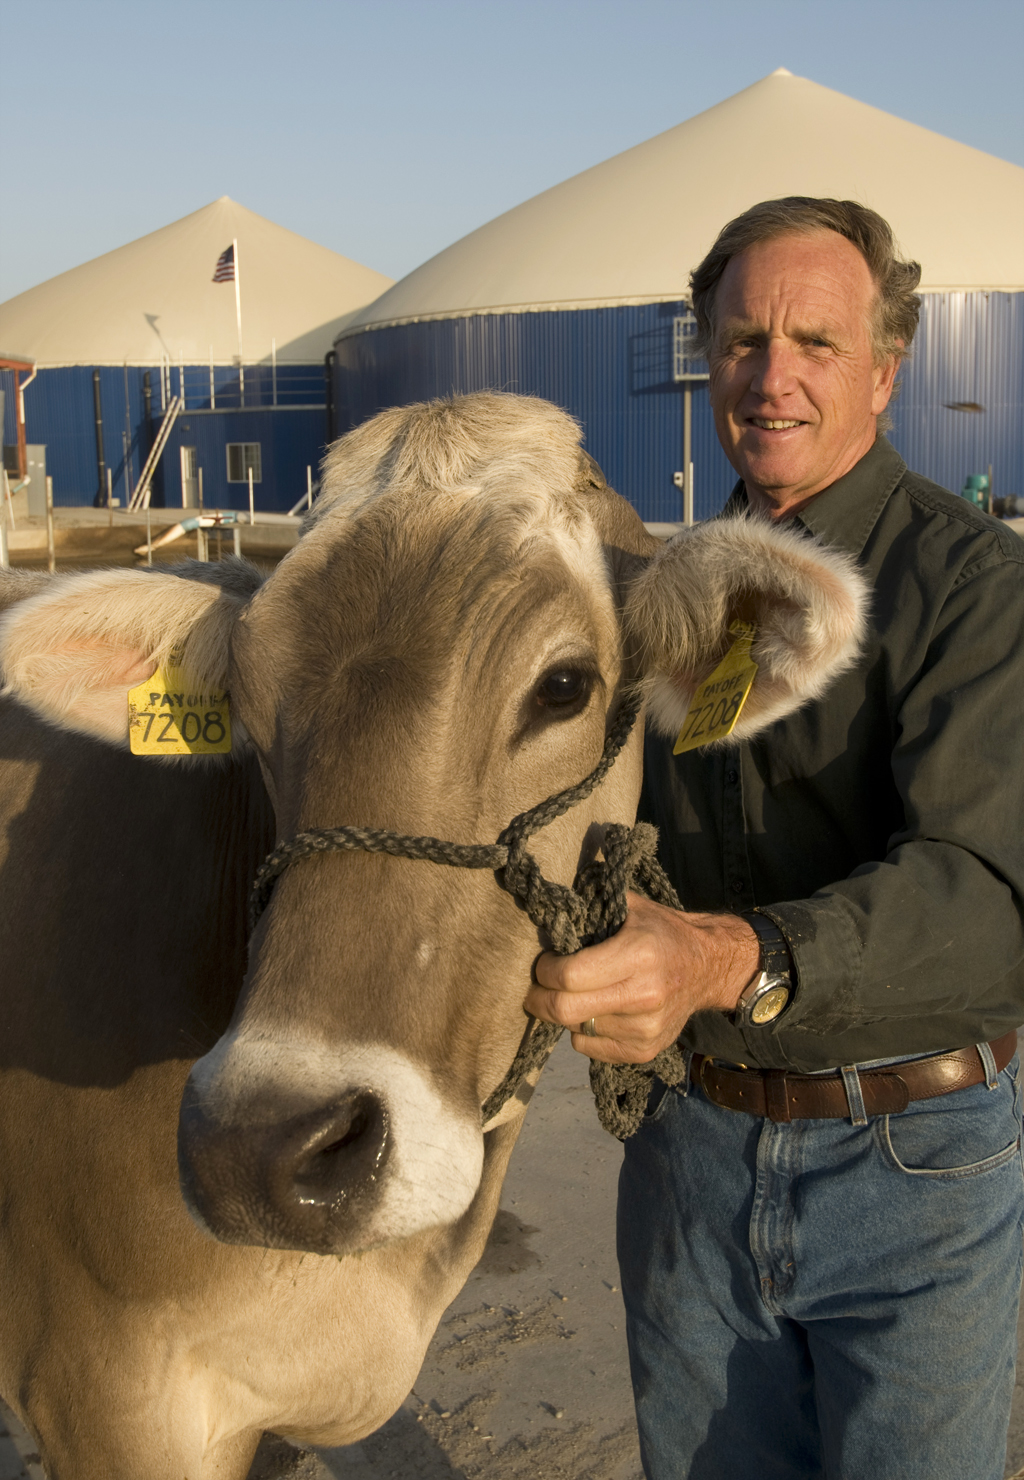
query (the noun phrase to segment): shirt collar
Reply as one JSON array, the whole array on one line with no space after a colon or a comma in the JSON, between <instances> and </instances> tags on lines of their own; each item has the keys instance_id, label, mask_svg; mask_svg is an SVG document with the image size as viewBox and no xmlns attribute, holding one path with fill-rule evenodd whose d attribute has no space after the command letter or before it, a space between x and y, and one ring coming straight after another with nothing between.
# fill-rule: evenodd
<instances>
[{"instance_id":1,"label":"shirt collar","mask_svg":"<svg viewBox=\"0 0 1024 1480\"><path fill-rule=\"evenodd\" d=\"M884 436L879 436L872 447L849 472L815 496L795 517L795 522L811 533L859 557L886 503L906 471L906 464ZM736 485L723 513L727 517L745 513L749 507L745 487L742 481Z\"/></svg>"}]
</instances>

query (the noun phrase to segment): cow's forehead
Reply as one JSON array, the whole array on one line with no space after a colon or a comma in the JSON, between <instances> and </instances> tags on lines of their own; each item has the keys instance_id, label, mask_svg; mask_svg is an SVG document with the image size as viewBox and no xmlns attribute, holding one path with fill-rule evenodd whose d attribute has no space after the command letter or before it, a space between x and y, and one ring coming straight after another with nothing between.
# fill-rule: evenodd
<instances>
[{"instance_id":1,"label":"cow's forehead","mask_svg":"<svg viewBox=\"0 0 1024 1480\"><path fill-rule=\"evenodd\" d=\"M324 505L305 527L297 550L343 553L349 544L359 548L365 563L377 543L385 542L388 554L414 563L419 556L431 559L449 549L465 560L512 564L548 548L557 549L576 569L582 551L592 558L600 547L584 496L565 467L557 470L561 477L541 478L536 468L519 464L489 468L487 475L461 487L439 489L421 485L386 486L367 494L345 490Z\"/></svg>"},{"instance_id":2,"label":"cow's forehead","mask_svg":"<svg viewBox=\"0 0 1024 1480\"><path fill-rule=\"evenodd\" d=\"M493 481L460 490L387 489L357 506L341 501L319 516L265 587L261 602L276 606L274 596L285 599L294 619L304 615L319 623L332 620L324 599L353 627L403 624L411 618L451 628L467 618L477 620L525 584L580 588L602 606L608 594L609 578L600 535L588 512L585 498L572 488L550 489L522 476L514 483Z\"/></svg>"},{"instance_id":3,"label":"cow's forehead","mask_svg":"<svg viewBox=\"0 0 1024 1480\"><path fill-rule=\"evenodd\" d=\"M462 702L469 682L478 702L485 690L489 707L502 702L529 681L531 669L546 658L580 657L615 682L621 644L615 603L601 539L576 492L544 499L520 486L514 493L383 493L361 507L318 520L266 583L235 631L233 684L254 737L270 736L282 721L289 733L304 733L316 715L339 708L404 729L439 706Z\"/></svg>"}]
</instances>

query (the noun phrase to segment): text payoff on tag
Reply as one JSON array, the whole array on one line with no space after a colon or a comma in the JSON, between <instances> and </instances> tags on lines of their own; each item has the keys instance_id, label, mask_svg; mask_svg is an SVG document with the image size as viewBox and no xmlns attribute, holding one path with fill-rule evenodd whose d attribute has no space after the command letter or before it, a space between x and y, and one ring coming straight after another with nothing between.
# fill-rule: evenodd
<instances>
[{"instance_id":1,"label":"text payoff on tag","mask_svg":"<svg viewBox=\"0 0 1024 1480\"><path fill-rule=\"evenodd\" d=\"M128 692L128 720L131 753L138 755L224 754L231 750L230 707L228 693L201 687L178 666L170 662L157 669L151 677Z\"/></svg>"},{"instance_id":2,"label":"text payoff on tag","mask_svg":"<svg viewBox=\"0 0 1024 1480\"><path fill-rule=\"evenodd\" d=\"M750 657L750 649L757 629L751 624L738 621L730 625L729 632L734 640L720 664L695 692L673 749L673 754L677 755L726 737L732 732L739 718L758 670L758 664Z\"/></svg>"}]
</instances>

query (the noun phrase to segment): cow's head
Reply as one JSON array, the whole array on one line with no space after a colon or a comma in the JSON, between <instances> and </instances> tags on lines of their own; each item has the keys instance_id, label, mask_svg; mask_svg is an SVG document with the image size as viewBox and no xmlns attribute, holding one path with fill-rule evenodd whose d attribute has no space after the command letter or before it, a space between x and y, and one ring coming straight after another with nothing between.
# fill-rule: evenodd
<instances>
[{"instance_id":1,"label":"cow's head","mask_svg":"<svg viewBox=\"0 0 1024 1480\"><path fill-rule=\"evenodd\" d=\"M124 744L127 694L172 649L208 684L228 683L239 734L257 750L283 839L307 829L351 824L468 843L492 842L513 816L589 773L625 691L645 684L653 723L674 734L695 688L722 658L737 614L756 623L759 672L736 734L745 737L813 697L857 655L864 588L846 559L795 533L752 520L711 521L661 546L580 449L577 425L550 404L517 396L480 395L387 411L342 439L328 455L320 502L298 546L254 594L236 566L219 586L167 573L109 572L62 578L8 612L0 627L0 656L9 689L54 723ZM521 1003L542 939L492 875L354 851L304 859L282 875L252 940L250 968L230 1030L192 1070L182 1111L182 1183L195 1213L219 1239L328 1253L350 1252L458 1220L476 1193L483 1157L481 1106L507 1070L525 1027ZM533 839L545 875L566 883L600 844L600 822L633 821L640 780L639 730L594 795Z\"/></svg>"}]
</instances>

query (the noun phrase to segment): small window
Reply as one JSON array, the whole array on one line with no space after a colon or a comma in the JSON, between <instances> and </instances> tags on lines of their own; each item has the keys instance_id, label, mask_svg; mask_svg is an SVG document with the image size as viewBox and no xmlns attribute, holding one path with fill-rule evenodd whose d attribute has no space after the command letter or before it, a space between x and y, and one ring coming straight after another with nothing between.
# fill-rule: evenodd
<instances>
[{"instance_id":1,"label":"small window","mask_svg":"<svg viewBox=\"0 0 1024 1480\"><path fill-rule=\"evenodd\" d=\"M257 442L227 444L227 477L229 483L247 483L250 469L254 483L261 483L261 444Z\"/></svg>"}]
</instances>

